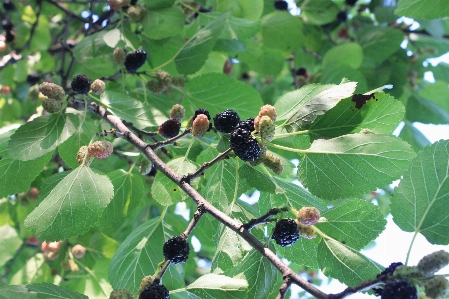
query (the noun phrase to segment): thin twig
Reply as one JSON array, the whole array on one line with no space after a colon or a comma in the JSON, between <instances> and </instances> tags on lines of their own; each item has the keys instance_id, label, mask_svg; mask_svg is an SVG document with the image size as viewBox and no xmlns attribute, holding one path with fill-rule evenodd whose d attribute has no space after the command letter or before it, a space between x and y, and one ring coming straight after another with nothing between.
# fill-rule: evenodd
<instances>
[{"instance_id":1,"label":"thin twig","mask_svg":"<svg viewBox=\"0 0 449 299\"><path fill-rule=\"evenodd\" d=\"M284 281L283 282L279 289L279 293L276 298L277 299L283 299L285 296L287 292L290 287L291 283L291 277L289 275L284 277Z\"/></svg>"},{"instance_id":2,"label":"thin twig","mask_svg":"<svg viewBox=\"0 0 449 299\"><path fill-rule=\"evenodd\" d=\"M190 134L191 132L191 130L190 129L186 129L184 132L172 138L168 139L164 141L160 141L155 143L150 146L153 151L158 150L156 149L162 148L166 146L172 145L178 140Z\"/></svg>"},{"instance_id":3,"label":"thin twig","mask_svg":"<svg viewBox=\"0 0 449 299\"><path fill-rule=\"evenodd\" d=\"M167 260L162 266L160 271L158 273L156 277L154 278L157 279L161 280L163 276L168 268L170 264L170 261Z\"/></svg>"},{"instance_id":4,"label":"thin twig","mask_svg":"<svg viewBox=\"0 0 449 299\"><path fill-rule=\"evenodd\" d=\"M194 214L193 217L185 231L181 234L181 238L182 237L185 239L187 239L190 234L196 226L199 221L206 211L205 211L203 206L198 206L197 210Z\"/></svg>"},{"instance_id":5,"label":"thin twig","mask_svg":"<svg viewBox=\"0 0 449 299\"><path fill-rule=\"evenodd\" d=\"M243 228L247 229L245 230L250 230L256 226L256 225L266 223L268 222L270 217L274 216L282 212L286 212L290 209L286 208L272 208L264 215L256 219L252 219L247 223L243 225Z\"/></svg>"},{"instance_id":6,"label":"thin twig","mask_svg":"<svg viewBox=\"0 0 449 299\"><path fill-rule=\"evenodd\" d=\"M140 129L134 126L132 122L128 122L122 119L122 122L128 127L137 133L141 136L154 136L159 134L156 132L151 132L143 130Z\"/></svg>"},{"instance_id":7,"label":"thin twig","mask_svg":"<svg viewBox=\"0 0 449 299\"><path fill-rule=\"evenodd\" d=\"M385 275L383 275L374 280L372 280L362 281L358 286L346 288L343 292L336 294L330 294L328 295L328 299L342 299L349 296L359 292L366 291L370 290L371 289L376 286L384 283Z\"/></svg>"},{"instance_id":8,"label":"thin twig","mask_svg":"<svg viewBox=\"0 0 449 299\"><path fill-rule=\"evenodd\" d=\"M193 180L199 177L204 174L205 170L206 170L211 167L216 163L221 160L228 158L228 154L233 150L229 147L227 150L221 153L211 161L203 163L203 164L196 172L192 173L190 173L184 176L184 180L189 183Z\"/></svg>"},{"instance_id":9,"label":"thin twig","mask_svg":"<svg viewBox=\"0 0 449 299\"><path fill-rule=\"evenodd\" d=\"M89 20L80 16L76 14L75 14L65 7L57 2L51 0L47 0L45 1L55 6L59 9L66 13L67 15L71 15L75 18L82 22L87 23L89 22Z\"/></svg>"}]
</instances>

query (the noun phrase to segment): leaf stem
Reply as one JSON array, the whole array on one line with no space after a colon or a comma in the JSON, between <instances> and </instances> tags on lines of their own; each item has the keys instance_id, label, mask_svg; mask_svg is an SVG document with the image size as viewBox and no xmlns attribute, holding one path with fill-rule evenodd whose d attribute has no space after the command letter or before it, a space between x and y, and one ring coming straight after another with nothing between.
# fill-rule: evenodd
<instances>
[{"instance_id":1,"label":"leaf stem","mask_svg":"<svg viewBox=\"0 0 449 299\"><path fill-rule=\"evenodd\" d=\"M292 148L276 144L272 143L266 143L266 145L276 148L292 152L302 153L306 153L306 151L305 150L297 149Z\"/></svg>"},{"instance_id":2,"label":"leaf stem","mask_svg":"<svg viewBox=\"0 0 449 299\"><path fill-rule=\"evenodd\" d=\"M415 232L409 247L406 258L405 265L408 265L408 263L411 251L415 240L417 235L418 235L418 233L416 230Z\"/></svg>"},{"instance_id":3,"label":"leaf stem","mask_svg":"<svg viewBox=\"0 0 449 299\"><path fill-rule=\"evenodd\" d=\"M275 139L291 136L300 135L309 133L309 130L302 130L304 131L299 131L287 133L276 134L273 139L273 140Z\"/></svg>"}]
</instances>

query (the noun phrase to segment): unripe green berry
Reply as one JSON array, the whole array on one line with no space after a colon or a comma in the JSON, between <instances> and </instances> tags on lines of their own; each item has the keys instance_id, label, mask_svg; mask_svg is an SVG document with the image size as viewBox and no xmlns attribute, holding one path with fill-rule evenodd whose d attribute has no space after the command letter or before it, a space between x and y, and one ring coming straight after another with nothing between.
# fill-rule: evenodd
<instances>
[{"instance_id":1,"label":"unripe green berry","mask_svg":"<svg viewBox=\"0 0 449 299\"><path fill-rule=\"evenodd\" d=\"M56 100L61 101L63 100L65 96L65 92L63 88L60 86L56 84L48 82L44 82L39 85L39 90L41 93L49 98L52 98Z\"/></svg>"},{"instance_id":2,"label":"unripe green berry","mask_svg":"<svg viewBox=\"0 0 449 299\"><path fill-rule=\"evenodd\" d=\"M156 78L159 83L165 87L170 86L172 82L172 78L170 74L167 72L162 70L158 70L156 73Z\"/></svg>"},{"instance_id":3,"label":"unripe green berry","mask_svg":"<svg viewBox=\"0 0 449 299\"><path fill-rule=\"evenodd\" d=\"M185 109L182 105L178 104L176 104L172 106L170 113L170 118L174 119L181 123L185 115Z\"/></svg>"},{"instance_id":4,"label":"unripe green berry","mask_svg":"<svg viewBox=\"0 0 449 299\"><path fill-rule=\"evenodd\" d=\"M152 169L152 162L146 158L143 158L140 164L139 168L139 172L143 175L147 175Z\"/></svg>"},{"instance_id":5,"label":"unripe green berry","mask_svg":"<svg viewBox=\"0 0 449 299\"><path fill-rule=\"evenodd\" d=\"M62 101L57 100L53 98L47 97L49 98L45 98L42 102L42 105L45 110L50 113L56 113L60 111L62 107Z\"/></svg>"},{"instance_id":6,"label":"unripe green berry","mask_svg":"<svg viewBox=\"0 0 449 299\"><path fill-rule=\"evenodd\" d=\"M172 77L172 85L179 87L183 87L186 82L186 79L183 77Z\"/></svg>"},{"instance_id":7,"label":"unripe green berry","mask_svg":"<svg viewBox=\"0 0 449 299\"><path fill-rule=\"evenodd\" d=\"M304 226L299 224L298 226L299 230L299 235L307 239L311 239L316 238L316 234L315 230L313 226Z\"/></svg>"},{"instance_id":8,"label":"unripe green berry","mask_svg":"<svg viewBox=\"0 0 449 299\"><path fill-rule=\"evenodd\" d=\"M440 299L445 298L445 297L448 293L449 289L449 285L448 281L445 277L441 275L437 275L426 281L424 285L425 289L425 295L433 299Z\"/></svg>"},{"instance_id":9,"label":"unripe green berry","mask_svg":"<svg viewBox=\"0 0 449 299\"><path fill-rule=\"evenodd\" d=\"M420 260L417 266L418 269L424 276L428 276L432 275L439 270L449 264L449 253L443 250L438 251L425 256Z\"/></svg>"},{"instance_id":10,"label":"unripe green berry","mask_svg":"<svg viewBox=\"0 0 449 299\"><path fill-rule=\"evenodd\" d=\"M267 152L267 146L264 144L259 144L260 148L260 154L258 159L254 161L249 161L250 165L255 166L259 165L259 164L263 163L264 160L266 156Z\"/></svg>"},{"instance_id":11,"label":"unripe green berry","mask_svg":"<svg viewBox=\"0 0 449 299\"><path fill-rule=\"evenodd\" d=\"M151 80L146 82L146 87L152 92L156 94L160 94L161 93L165 90L165 86L163 85L159 82L154 80Z\"/></svg>"},{"instance_id":12,"label":"unripe green berry","mask_svg":"<svg viewBox=\"0 0 449 299\"><path fill-rule=\"evenodd\" d=\"M147 276L146 276L142 279L140 284L139 291L143 291L146 287L152 285L154 281L154 277L150 275L149 275Z\"/></svg>"},{"instance_id":13,"label":"unripe green berry","mask_svg":"<svg viewBox=\"0 0 449 299\"><path fill-rule=\"evenodd\" d=\"M76 158L78 165L82 165L82 164L84 160L84 165L88 167L92 161L93 159L93 158L88 152L88 146L82 146L77 153Z\"/></svg>"},{"instance_id":14,"label":"unripe green berry","mask_svg":"<svg viewBox=\"0 0 449 299\"><path fill-rule=\"evenodd\" d=\"M123 48L115 48L113 53L113 57L115 62L120 65L124 65L124 63L126 59L126 54Z\"/></svg>"},{"instance_id":15,"label":"unripe green berry","mask_svg":"<svg viewBox=\"0 0 449 299\"><path fill-rule=\"evenodd\" d=\"M118 290L113 290L110 295L109 299L133 299L133 293L127 289L116 289Z\"/></svg>"},{"instance_id":16,"label":"unripe green berry","mask_svg":"<svg viewBox=\"0 0 449 299\"><path fill-rule=\"evenodd\" d=\"M147 9L139 6L132 6L128 8L127 13L132 21L136 22L137 23L141 22L145 17L147 13Z\"/></svg>"},{"instance_id":17,"label":"unripe green berry","mask_svg":"<svg viewBox=\"0 0 449 299\"><path fill-rule=\"evenodd\" d=\"M260 118L259 126L260 136L262 141L265 142L269 142L273 140L275 133L275 126L272 120L269 116L265 115Z\"/></svg>"},{"instance_id":18,"label":"unripe green berry","mask_svg":"<svg viewBox=\"0 0 449 299\"><path fill-rule=\"evenodd\" d=\"M280 174L283 172L284 168L283 164L279 157L276 156L269 152L267 152L262 162L263 162L264 165L271 169L274 173L279 174Z\"/></svg>"},{"instance_id":19,"label":"unripe green berry","mask_svg":"<svg viewBox=\"0 0 449 299\"><path fill-rule=\"evenodd\" d=\"M93 93L98 95L104 92L105 90L105 84L102 80L98 79L96 79L91 85L90 87L92 92Z\"/></svg>"}]
</instances>

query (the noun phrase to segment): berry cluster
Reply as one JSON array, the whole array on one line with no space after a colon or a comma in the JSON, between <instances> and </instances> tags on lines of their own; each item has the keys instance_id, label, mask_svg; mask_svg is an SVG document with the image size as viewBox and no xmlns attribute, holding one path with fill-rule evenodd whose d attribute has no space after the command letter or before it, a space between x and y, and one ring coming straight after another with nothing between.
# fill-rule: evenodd
<instances>
[{"instance_id":1,"label":"berry cluster","mask_svg":"<svg viewBox=\"0 0 449 299\"><path fill-rule=\"evenodd\" d=\"M157 80L151 80L146 83L146 87L151 91L154 93L158 94L163 92L166 88L173 84L174 85L172 80L175 79L171 77L171 75L167 72L162 70L158 70L156 73L155 78Z\"/></svg>"},{"instance_id":2,"label":"berry cluster","mask_svg":"<svg viewBox=\"0 0 449 299\"><path fill-rule=\"evenodd\" d=\"M62 107L65 96L65 93L62 87L53 83L45 82L39 85L40 98L42 99L42 105L45 110L50 113L56 113L60 111Z\"/></svg>"},{"instance_id":3,"label":"berry cluster","mask_svg":"<svg viewBox=\"0 0 449 299\"><path fill-rule=\"evenodd\" d=\"M171 263L176 264L184 262L188 259L188 257L190 249L188 244L186 240L180 236L176 236L171 238L166 242L165 243L163 247L163 254L166 260L170 261Z\"/></svg>"},{"instance_id":4,"label":"berry cluster","mask_svg":"<svg viewBox=\"0 0 449 299\"><path fill-rule=\"evenodd\" d=\"M294 244L299 238L299 231L298 226L293 219L282 219L277 222L275 227L272 233L272 239L274 239L277 244L283 247L290 246Z\"/></svg>"},{"instance_id":5,"label":"berry cluster","mask_svg":"<svg viewBox=\"0 0 449 299\"><path fill-rule=\"evenodd\" d=\"M167 288L164 285L160 284L153 283L145 288L139 295L138 299L170 299L169 292Z\"/></svg>"},{"instance_id":6,"label":"berry cluster","mask_svg":"<svg viewBox=\"0 0 449 299\"><path fill-rule=\"evenodd\" d=\"M388 280L385 285L381 295L381 299L394 299L398 298L405 299L417 299L417 289L406 280L400 279Z\"/></svg>"},{"instance_id":7,"label":"berry cluster","mask_svg":"<svg viewBox=\"0 0 449 299\"><path fill-rule=\"evenodd\" d=\"M72 90L77 94L81 94L82 95L87 94L91 89L92 93L93 93L98 95L104 92L105 88L105 84L102 80L98 79L96 79L93 83L87 76L83 75L75 75L71 83Z\"/></svg>"}]
</instances>

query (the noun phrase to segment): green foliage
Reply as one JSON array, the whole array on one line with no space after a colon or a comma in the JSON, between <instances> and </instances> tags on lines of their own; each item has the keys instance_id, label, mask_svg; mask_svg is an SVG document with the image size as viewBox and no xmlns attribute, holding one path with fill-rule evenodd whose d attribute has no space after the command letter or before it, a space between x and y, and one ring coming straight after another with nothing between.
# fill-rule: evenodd
<instances>
[{"instance_id":1,"label":"green foliage","mask_svg":"<svg viewBox=\"0 0 449 299\"><path fill-rule=\"evenodd\" d=\"M447 170L449 166L448 141L430 142L413 122L449 125L449 64L432 65L426 60L449 52L449 8L445 0L413 0L357 2L353 8L343 1L321 0L296 0L299 11L276 11L272 0L140 0L134 5L147 11L140 23L130 20L127 6L111 11L103 0L86 3L25 1L10 12L0 7L1 17L12 22L15 39L0 49L0 271L0 298L108 298L112 289L127 288L137 297L142 277L159 275L173 298L275 298L284 279L296 272L304 277L319 270L351 287L374 277L385 268L360 253L387 227L385 217L390 211L400 230L423 234L431 244L449 244L447 208L448 202ZM250 164L237 158L230 148L230 134L218 132L213 126L215 115L229 108L237 112L241 120L257 117L265 103L274 106L277 115L268 113L276 125L274 139L260 146L269 156ZM280 248L270 237L277 220L296 217L293 213L303 207L316 207L323 217L310 228L315 238L300 237L294 245ZM51 115L42 110L38 84L51 81L63 87L66 94L62 111ZM166 264L162 245L173 236L185 236L191 248L186 264ZM73 76L82 74L106 82L106 92L79 96L70 89ZM170 110L177 103L186 111L179 135L169 141L160 135L157 128L171 117ZM99 140L112 141L113 153L103 159L86 157L87 165L79 165L78 149ZM139 50L147 51L147 59L137 71L130 74L113 53L118 47L126 54ZM193 115L199 107L209 111L212 127L201 139L192 137ZM70 250L78 243L87 249L84 257L76 258ZM418 29L404 23L402 16L416 18ZM424 73L432 71L437 82L424 81ZM48 250L46 242L59 241L57 250ZM348 14L346 22L335 18L342 10ZM292 280L306 291L309 283ZM262 144L259 131L250 134ZM398 138L391 135L401 125ZM281 259L288 260L288 274ZM398 188L388 185L400 179Z\"/></svg>"}]
</instances>

